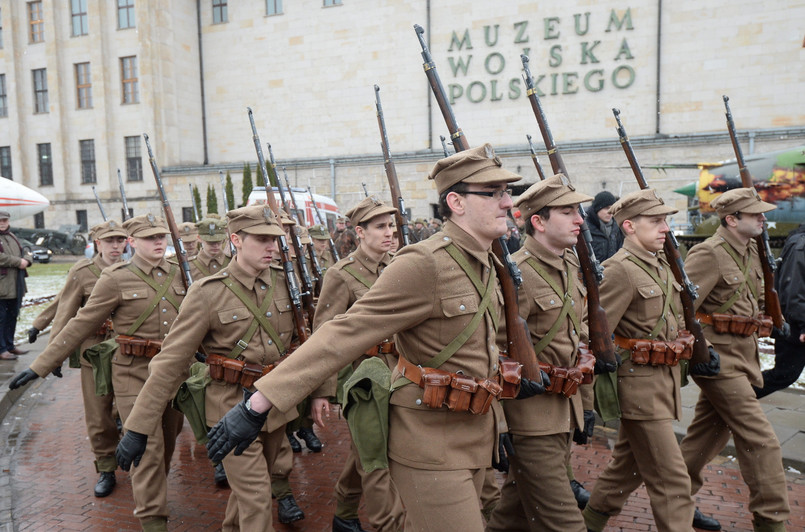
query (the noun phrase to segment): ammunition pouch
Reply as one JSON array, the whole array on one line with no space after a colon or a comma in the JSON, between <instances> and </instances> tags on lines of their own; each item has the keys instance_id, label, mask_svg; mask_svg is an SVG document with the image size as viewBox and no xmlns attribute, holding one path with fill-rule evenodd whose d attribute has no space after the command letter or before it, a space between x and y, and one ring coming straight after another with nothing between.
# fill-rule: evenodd
<instances>
[{"instance_id":1,"label":"ammunition pouch","mask_svg":"<svg viewBox=\"0 0 805 532\"><path fill-rule=\"evenodd\" d=\"M416 366L409 362L404 357L399 356L397 368L405 378L409 379L423 389L423 395L422 404L430 408L438 409L446 406L450 411L465 412L482 415L488 412L493 400L500 398L503 387L490 378L479 379L461 374L449 372L434 368ZM519 378L516 387L519 387Z\"/></svg>"},{"instance_id":2,"label":"ammunition pouch","mask_svg":"<svg viewBox=\"0 0 805 532\"><path fill-rule=\"evenodd\" d=\"M130 356L152 358L160 351L162 343L160 340L148 339L134 336L120 335L114 339L119 345L121 354Z\"/></svg>"},{"instance_id":3,"label":"ammunition pouch","mask_svg":"<svg viewBox=\"0 0 805 532\"><path fill-rule=\"evenodd\" d=\"M543 362L539 362L540 369L550 376L550 385L546 387L545 393L552 394L561 394L566 397L569 398L576 394L580 384L592 384L595 361L595 358L591 351L584 345L580 343L578 353L578 360L576 366L569 368L556 366Z\"/></svg>"},{"instance_id":4,"label":"ammunition pouch","mask_svg":"<svg viewBox=\"0 0 805 532\"><path fill-rule=\"evenodd\" d=\"M695 339L688 330L680 330L677 338L672 341L649 340L643 339L630 339L615 335L615 345L632 352L630 358L634 364L658 366L659 365L676 366L680 360L690 360L692 356L692 349Z\"/></svg>"},{"instance_id":5,"label":"ammunition pouch","mask_svg":"<svg viewBox=\"0 0 805 532\"><path fill-rule=\"evenodd\" d=\"M243 360L235 359L220 355L214 354L208 354L206 362L209 367L209 374L211 379L224 382L228 384L236 384L246 388L251 388L256 380L267 374L276 367L276 364L263 365L255 363L250 363Z\"/></svg>"},{"instance_id":6,"label":"ammunition pouch","mask_svg":"<svg viewBox=\"0 0 805 532\"><path fill-rule=\"evenodd\" d=\"M503 388L499 399L513 399L517 397L522 376L522 365L511 358L501 355L499 358L499 363L498 384Z\"/></svg>"},{"instance_id":7,"label":"ammunition pouch","mask_svg":"<svg viewBox=\"0 0 805 532\"><path fill-rule=\"evenodd\" d=\"M96 336L101 337L106 337L109 332L113 330L113 324L111 319L106 319L96 333Z\"/></svg>"},{"instance_id":8,"label":"ammunition pouch","mask_svg":"<svg viewBox=\"0 0 805 532\"><path fill-rule=\"evenodd\" d=\"M729 334L742 337L749 337L756 333L761 337L765 337L770 336L773 326L773 322L771 317L761 313L757 318L732 314L716 313L710 314L696 313L697 319L702 323L712 326L715 332L721 334Z\"/></svg>"}]
</instances>

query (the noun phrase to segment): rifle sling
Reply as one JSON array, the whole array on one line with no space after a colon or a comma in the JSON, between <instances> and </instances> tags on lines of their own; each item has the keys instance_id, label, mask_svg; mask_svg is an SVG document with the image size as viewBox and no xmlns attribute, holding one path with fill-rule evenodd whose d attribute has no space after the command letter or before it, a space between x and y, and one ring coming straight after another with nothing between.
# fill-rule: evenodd
<instances>
[{"instance_id":1,"label":"rifle sling","mask_svg":"<svg viewBox=\"0 0 805 532\"><path fill-rule=\"evenodd\" d=\"M178 311L180 306L168 291L178 270L177 265L171 264L167 277L162 284L158 284L154 279L147 275L139 268L135 264L131 263L126 267L157 292L148 306L127 331L124 335L132 336L146 320L157 306L161 300L165 299Z\"/></svg>"}]
</instances>

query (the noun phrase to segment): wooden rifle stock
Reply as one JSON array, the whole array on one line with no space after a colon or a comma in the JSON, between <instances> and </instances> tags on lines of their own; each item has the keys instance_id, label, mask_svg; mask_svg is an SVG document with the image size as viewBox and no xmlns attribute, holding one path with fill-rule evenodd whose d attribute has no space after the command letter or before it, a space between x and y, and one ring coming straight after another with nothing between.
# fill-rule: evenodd
<instances>
[{"instance_id":1,"label":"wooden rifle stock","mask_svg":"<svg viewBox=\"0 0 805 532\"><path fill-rule=\"evenodd\" d=\"M694 300L698 298L696 286L690 280L685 270L678 243L673 233L668 231L663 245L663 249L669 262L670 267L675 279L683 288L680 296L683 307L683 314L686 328L694 337L692 364L701 363L707 364L710 359L709 351L701 325L695 316ZM649 187L640 167L633 149L620 119L620 112L617 108L612 110L618 125L617 130L623 150L630 165L641 190Z\"/></svg>"},{"instance_id":2,"label":"wooden rifle stock","mask_svg":"<svg viewBox=\"0 0 805 532\"><path fill-rule=\"evenodd\" d=\"M285 273L286 283L292 303L292 311L298 339L302 344L309 336L302 310L300 291L296 279L293 264L290 258L290 251L285 236L278 237L280 259ZM253 139L258 159L261 175L265 184L266 197L268 206L274 214L280 226L279 209L273 193L272 182L269 178L266 162L261 146L251 108L247 108L253 135ZM278 181L274 172L274 184Z\"/></svg>"},{"instance_id":3,"label":"wooden rifle stock","mask_svg":"<svg viewBox=\"0 0 805 532\"><path fill-rule=\"evenodd\" d=\"M770 247L767 229L765 223L760 236L755 237L764 278L764 297L765 311L772 319L775 327L782 330L786 327L778 295L774 287L774 274L776 266ZM738 164L743 187L754 188L753 179L747 167L738 139L729 104L729 98L724 94L723 99L725 104L728 129Z\"/></svg>"},{"instance_id":4,"label":"wooden rifle stock","mask_svg":"<svg viewBox=\"0 0 805 532\"><path fill-rule=\"evenodd\" d=\"M595 356L611 368L616 367L617 362L611 332L605 312L600 303L598 285L603 278L603 269L596 259L592 248L590 232L585 220L581 226L575 249L579 260L585 286L587 290L589 341L589 347ZM527 95L539 126L554 174L562 174L569 177L564 163L553 138L538 96L528 64L529 59L524 53L521 57L523 66ZM579 205L579 213L583 220L587 219L583 209Z\"/></svg>"},{"instance_id":5,"label":"wooden rifle stock","mask_svg":"<svg viewBox=\"0 0 805 532\"><path fill-rule=\"evenodd\" d=\"M399 248L409 245L411 243L407 215L395 166L390 153L388 138L380 97L380 89L378 85L374 85L376 100L376 107L377 117L381 138L381 146L383 154L385 171L389 185L393 204L397 210L395 214L395 221L400 239Z\"/></svg>"},{"instance_id":6,"label":"wooden rifle stock","mask_svg":"<svg viewBox=\"0 0 805 532\"><path fill-rule=\"evenodd\" d=\"M179 236L179 232L167 197L165 193L159 170L150 143L148 135L143 133L144 138L148 152L150 165L158 188L166 221L169 229L176 253L183 275L182 279L186 290L193 283L192 276L191 276L187 253Z\"/></svg>"},{"instance_id":7,"label":"wooden rifle stock","mask_svg":"<svg viewBox=\"0 0 805 532\"><path fill-rule=\"evenodd\" d=\"M326 218L323 217L314 198L310 187L308 187L308 192L313 206L319 220L329 235L329 227L328 229ZM329 243L329 247L335 261L336 262L340 260L336 247L333 241L331 235L328 239Z\"/></svg>"},{"instance_id":8,"label":"wooden rifle stock","mask_svg":"<svg viewBox=\"0 0 805 532\"><path fill-rule=\"evenodd\" d=\"M496 272L503 292L506 321L506 328L508 355L521 364L523 377L538 383L543 381L526 321L519 315L519 307L517 295L517 289L522 282L519 269L511 258L501 238L493 240L492 250L503 266L496 264ZM463 151L469 148L468 141L457 124L452 110L424 38L424 29L418 25L414 26L422 48L423 67L448 129L456 152Z\"/></svg>"},{"instance_id":9,"label":"wooden rifle stock","mask_svg":"<svg viewBox=\"0 0 805 532\"><path fill-rule=\"evenodd\" d=\"M314 279L312 279L314 290L314 297L320 294L323 281L323 275L312 243L307 246L308 256L311 265L313 269ZM296 213L297 220L299 224L307 229L303 210L299 209L295 196L288 179L286 168L283 165L283 172L285 181L290 197L292 206Z\"/></svg>"}]
</instances>

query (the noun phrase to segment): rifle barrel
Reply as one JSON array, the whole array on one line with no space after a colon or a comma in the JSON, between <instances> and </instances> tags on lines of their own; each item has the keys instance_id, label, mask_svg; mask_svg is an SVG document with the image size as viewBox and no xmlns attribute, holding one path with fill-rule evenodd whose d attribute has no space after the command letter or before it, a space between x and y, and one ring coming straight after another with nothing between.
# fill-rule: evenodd
<instances>
[{"instance_id":1,"label":"rifle barrel","mask_svg":"<svg viewBox=\"0 0 805 532\"><path fill-rule=\"evenodd\" d=\"M130 213L125 192L124 184L120 169L118 167L117 171L117 175L124 213L123 214L123 222L130 218Z\"/></svg>"},{"instance_id":2,"label":"rifle barrel","mask_svg":"<svg viewBox=\"0 0 805 532\"><path fill-rule=\"evenodd\" d=\"M95 198L103 219L105 222L108 219L96 189L95 185L91 185L93 186L91 188L94 194Z\"/></svg>"}]
</instances>

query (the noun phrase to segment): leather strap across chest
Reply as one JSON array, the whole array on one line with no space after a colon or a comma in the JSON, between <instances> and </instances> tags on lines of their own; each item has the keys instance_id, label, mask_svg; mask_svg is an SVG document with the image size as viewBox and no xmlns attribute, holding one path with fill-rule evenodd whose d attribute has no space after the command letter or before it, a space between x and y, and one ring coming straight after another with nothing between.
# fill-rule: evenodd
<instances>
[{"instance_id":1,"label":"leather strap across chest","mask_svg":"<svg viewBox=\"0 0 805 532\"><path fill-rule=\"evenodd\" d=\"M734 261L740 270L744 277L740 285L726 302L713 312L716 313L724 313L731 308L738 299L743 295L745 287L748 287L754 298L758 299L757 288L750 278L750 272L751 256L748 252L743 265L736 251L725 241L720 244Z\"/></svg>"},{"instance_id":2,"label":"leather strap across chest","mask_svg":"<svg viewBox=\"0 0 805 532\"><path fill-rule=\"evenodd\" d=\"M526 261L535 271L554 291L563 303L560 313L556 320L549 330L534 347L536 354L539 355L552 341L567 318L570 319L576 331L580 331L581 327L580 321L573 307L573 296L574 284L570 264L566 264L566 277L568 280L568 286L567 291L563 293L562 288L553 280L549 274L533 257L529 257Z\"/></svg>"},{"instance_id":3,"label":"leather strap across chest","mask_svg":"<svg viewBox=\"0 0 805 532\"><path fill-rule=\"evenodd\" d=\"M237 342L232 350L227 356L230 358L237 358L248 346L256 331L258 326L262 328L274 342L281 355L285 353L286 349L276 330L269 321L266 315L269 308L273 300L273 294L276 283L277 275L276 271L272 269L270 275L270 286L259 308L248 296L243 290L227 277L221 279L221 282L230 289L247 308L253 316L253 318L242 338Z\"/></svg>"},{"instance_id":4,"label":"leather strap across chest","mask_svg":"<svg viewBox=\"0 0 805 532\"><path fill-rule=\"evenodd\" d=\"M629 255L628 259L645 271L655 282L661 291L664 298L662 312L657 323L649 334L648 339L653 339L657 337L667 322L667 313L670 308L674 314L678 314L673 301L673 289L672 291L673 282L672 277L669 272L664 283L657 273L643 261L633 255Z\"/></svg>"},{"instance_id":5,"label":"leather strap across chest","mask_svg":"<svg viewBox=\"0 0 805 532\"><path fill-rule=\"evenodd\" d=\"M171 265L167 276L162 284L157 283L153 278L147 275L139 268L135 264L131 263L126 267L157 292L147 307L127 331L124 335L132 336L147 319L163 298L166 300L178 311L180 305L169 292L173 280L178 270L177 265Z\"/></svg>"},{"instance_id":6,"label":"leather strap across chest","mask_svg":"<svg viewBox=\"0 0 805 532\"><path fill-rule=\"evenodd\" d=\"M374 282L369 280L364 276L360 274L357 270L350 265L346 265L341 269L348 273L354 278L362 284L368 288L371 288Z\"/></svg>"}]
</instances>

